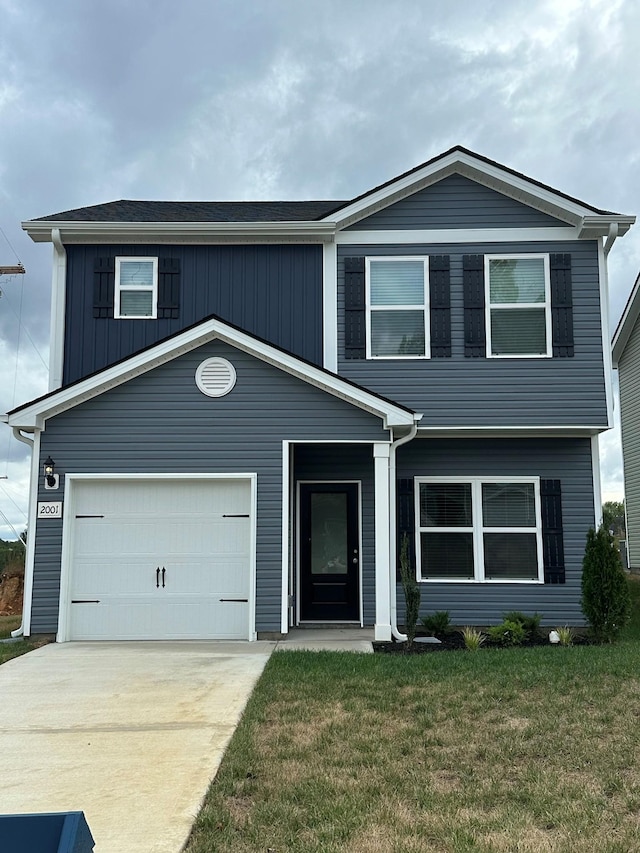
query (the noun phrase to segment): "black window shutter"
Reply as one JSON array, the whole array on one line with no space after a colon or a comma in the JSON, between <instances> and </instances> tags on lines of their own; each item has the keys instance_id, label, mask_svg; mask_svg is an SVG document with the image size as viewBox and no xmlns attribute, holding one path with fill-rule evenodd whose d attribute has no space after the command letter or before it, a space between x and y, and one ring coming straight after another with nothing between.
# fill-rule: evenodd
<instances>
[{"instance_id":1,"label":"black window shutter","mask_svg":"<svg viewBox=\"0 0 640 853\"><path fill-rule=\"evenodd\" d=\"M553 357L573 357L574 351L571 258L571 254L550 254L550 273Z\"/></svg>"},{"instance_id":2,"label":"black window shutter","mask_svg":"<svg viewBox=\"0 0 640 853\"><path fill-rule=\"evenodd\" d=\"M344 264L345 290L345 359L364 359L366 355L365 283L365 258L360 256L355 258L345 258Z\"/></svg>"},{"instance_id":3,"label":"black window shutter","mask_svg":"<svg viewBox=\"0 0 640 853\"><path fill-rule=\"evenodd\" d=\"M409 554L411 567L415 571L416 562L415 547L415 518L414 495L414 479L400 478L397 482L396 508L397 522L397 540L396 547L397 553L396 576L400 582L400 556L403 538L406 534L409 538Z\"/></svg>"},{"instance_id":4,"label":"black window shutter","mask_svg":"<svg viewBox=\"0 0 640 853\"><path fill-rule=\"evenodd\" d=\"M540 483L542 523L543 557L544 567L544 584L565 584L565 574L561 490L560 480L542 479Z\"/></svg>"},{"instance_id":5,"label":"black window shutter","mask_svg":"<svg viewBox=\"0 0 640 853\"><path fill-rule=\"evenodd\" d=\"M485 306L484 287L484 255L464 255L463 260L464 323L465 345L465 357L484 357L486 352Z\"/></svg>"},{"instance_id":6,"label":"black window shutter","mask_svg":"<svg viewBox=\"0 0 640 853\"><path fill-rule=\"evenodd\" d=\"M451 320L450 297L450 267L449 256L430 256L429 261L429 283L431 344L430 351L431 357L451 357Z\"/></svg>"},{"instance_id":7,"label":"black window shutter","mask_svg":"<svg viewBox=\"0 0 640 853\"><path fill-rule=\"evenodd\" d=\"M115 257L96 257L94 263L93 318L114 318L114 313L115 265Z\"/></svg>"},{"instance_id":8,"label":"black window shutter","mask_svg":"<svg viewBox=\"0 0 640 853\"><path fill-rule=\"evenodd\" d=\"M180 305L180 258L158 258L158 286L157 315L159 319L174 319L179 317Z\"/></svg>"}]
</instances>

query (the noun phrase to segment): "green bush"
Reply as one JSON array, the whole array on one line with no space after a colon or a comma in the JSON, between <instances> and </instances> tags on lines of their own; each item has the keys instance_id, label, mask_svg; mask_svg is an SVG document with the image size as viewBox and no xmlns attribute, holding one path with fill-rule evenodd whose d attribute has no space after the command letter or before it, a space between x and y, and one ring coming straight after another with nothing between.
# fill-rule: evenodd
<instances>
[{"instance_id":1,"label":"green bush","mask_svg":"<svg viewBox=\"0 0 640 853\"><path fill-rule=\"evenodd\" d=\"M525 629L521 623L517 621L504 620L500 625L490 627L487 632L490 642L496 645L509 646L521 645L525 640L527 635Z\"/></svg>"},{"instance_id":2,"label":"green bush","mask_svg":"<svg viewBox=\"0 0 640 853\"><path fill-rule=\"evenodd\" d=\"M400 565L401 580L404 593L406 609L405 618L405 631L407 635L407 642L410 647L414 642L420 606L420 588L411 565L409 554L409 539L407 534L404 534L401 542Z\"/></svg>"},{"instance_id":3,"label":"green bush","mask_svg":"<svg viewBox=\"0 0 640 853\"><path fill-rule=\"evenodd\" d=\"M629 590L619 554L615 546L614 538L603 524L597 531L591 528L588 533L583 563L582 586L582 610L590 625L595 639L599 642L614 642L620 631L629 620L631 608Z\"/></svg>"},{"instance_id":4,"label":"green bush","mask_svg":"<svg viewBox=\"0 0 640 853\"><path fill-rule=\"evenodd\" d=\"M449 627L450 621L449 611L438 611L433 614L422 618L422 624L429 634L433 636L440 636L446 633Z\"/></svg>"},{"instance_id":5,"label":"green bush","mask_svg":"<svg viewBox=\"0 0 640 853\"><path fill-rule=\"evenodd\" d=\"M526 632L527 636L533 636L538 633L541 623L542 615L536 612L532 615L527 615L519 611L511 611L503 614L503 621L517 622L522 625Z\"/></svg>"}]
</instances>

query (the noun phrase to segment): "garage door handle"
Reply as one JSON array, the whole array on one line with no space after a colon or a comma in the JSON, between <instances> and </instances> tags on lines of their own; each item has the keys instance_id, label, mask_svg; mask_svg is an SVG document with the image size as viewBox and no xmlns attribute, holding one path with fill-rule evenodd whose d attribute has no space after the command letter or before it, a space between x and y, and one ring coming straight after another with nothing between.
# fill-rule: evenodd
<instances>
[{"instance_id":1,"label":"garage door handle","mask_svg":"<svg viewBox=\"0 0 640 853\"><path fill-rule=\"evenodd\" d=\"M100 603L100 600L71 600L72 605L73 604L78 603Z\"/></svg>"},{"instance_id":2,"label":"garage door handle","mask_svg":"<svg viewBox=\"0 0 640 853\"><path fill-rule=\"evenodd\" d=\"M162 571L162 587L165 588L165 569L163 566Z\"/></svg>"},{"instance_id":3,"label":"garage door handle","mask_svg":"<svg viewBox=\"0 0 640 853\"><path fill-rule=\"evenodd\" d=\"M104 515L76 515L75 517L76 519L97 518L104 518Z\"/></svg>"},{"instance_id":4,"label":"garage door handle","mask_svg":"<svg viewBox=\"0 0 640 853\"><path fill-rule=\"evenodd\" d=\"M156 588L159 588L159 581L160 571L159 566L156 570Z\"/></svg>"},{"instance_id":5,"label":"garage door handle","mask_svg":"<svg viewBox=\"0 0 640 853\"><path fill-rule=\"evenodd\" d=\"M220 599L220 602L227 602L244 603L248 603L248 599Z\"/></svg>"},{"instance_id":6,"label":"garage door handle","mask_svg":"<svg viewBox=\"0 0 640 853\"><path fill-rule=\"evenodd\" d=\"M248 514L223 514L222 517L225 518L248 518L251 516Z\"/></svg>"}]
</instances>

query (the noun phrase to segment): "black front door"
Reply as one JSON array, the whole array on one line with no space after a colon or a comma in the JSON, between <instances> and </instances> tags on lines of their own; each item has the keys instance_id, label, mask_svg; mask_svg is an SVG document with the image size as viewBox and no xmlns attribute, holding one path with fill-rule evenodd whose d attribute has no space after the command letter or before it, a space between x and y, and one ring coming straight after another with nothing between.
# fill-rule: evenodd
<instances>
[{"instance_id":1,"label":"black front door","mask_svg":"<svg viewBox=\"0 0 640 853\"><path fill-rule=\"evenodd\" d=\"M358 512L358 486L354 483L316 483L300 485L300 620L305 621L359 621L359 586L360 566Z\"/></svg>"}]
</instances>

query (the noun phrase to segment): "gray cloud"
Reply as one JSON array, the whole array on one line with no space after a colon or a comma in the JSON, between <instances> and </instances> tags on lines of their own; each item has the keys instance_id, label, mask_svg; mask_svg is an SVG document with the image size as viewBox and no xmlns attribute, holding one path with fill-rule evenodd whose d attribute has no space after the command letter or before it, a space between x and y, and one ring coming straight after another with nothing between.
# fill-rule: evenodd
<instances>
[{"instance_id":1,"label":"gray cloud","mask_svg":"<svg viewBox=\"0 0 640 853\"><path fill-rule=\"evenodd\" d=\"M640 40L640 4L613 0L519 0L503 2L424 0L264 0L258 3L201 0L88 3L84 0L60 0L53 11L47 0L0 0L3 36L0 45L0 225L27 268L24 284L0 280L0 339L8 368L0 370L0 409L13 405L16 326L7 302L22 308L23 322L46 359L49 320L50 246L34 245L20 230L19 220L118 198L214 199L285 198L349 198L459 143L600 207L627 213L638 212L640 109L636 48ZM640 266L640 228L616 243L610 258L611 316L616 322ZM20 339L19 390L23 401L45 390L44 369L25 335ZM619 483L619 442L615 437L602 441L604 482ZM13 254L0 233L0 262L14 262Z\"/></svg>"}]
</instances>

